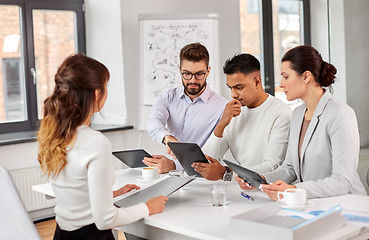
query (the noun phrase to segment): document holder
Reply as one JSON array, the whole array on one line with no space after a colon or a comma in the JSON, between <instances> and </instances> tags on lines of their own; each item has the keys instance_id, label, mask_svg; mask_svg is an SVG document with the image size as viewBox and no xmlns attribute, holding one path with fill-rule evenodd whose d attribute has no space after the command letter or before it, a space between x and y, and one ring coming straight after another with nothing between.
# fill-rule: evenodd
<instances>
[{"instance_id":1,"label":"document holder","mask_svg":"<svg viewBox=\"0 0 369 240\"><path fill-rule=\"evenodd\" d=\"M168 196L189 183L195 179L194 177L168 177L161 181L139 191L122 199L121 199L114 203L115 206L120 207L129 207L137 204L146 202L153 197L160 196Z\"/></svg>"},{"instance_id":2,"label":"document holder","mask_svg":"<svg viewBox=\"0 0 369 240\"><path fill-rule=\"evenodd\" d=\"M271 203L254 209L232 217L230 221L230 232L229 239L234 240L243 239L247 233L247 238L254 239L292 240L302 240L319 239L324 236L336 231L345 225L346 220L340 213L342 208L338 205L328 210L317 216L314 216L308 219L295 218L298 211L294 210L296 214L289 216L276 216L277 213L283 209L275 203Z\"/></svg>"}]
</instances>

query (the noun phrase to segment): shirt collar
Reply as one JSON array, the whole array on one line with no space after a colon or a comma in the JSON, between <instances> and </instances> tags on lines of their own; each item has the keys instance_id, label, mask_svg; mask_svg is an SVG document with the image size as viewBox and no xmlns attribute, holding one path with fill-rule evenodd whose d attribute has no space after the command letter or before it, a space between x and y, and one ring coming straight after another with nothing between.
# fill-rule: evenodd
<instances>
[{"instance_id":1,"label":"shirt collar","mask_svg":"<svg viewBox=\"0 0 369 240\"><path fill-rule=\"evenodd\" d=\"M205 89L198 97L194 99L194 102L197 102L199 98L200 99L205 103L207 103L211 95L211 91L207 84L205 87ZM185 93L184 88L182 85L181 90L179 95L179 99L183 97L188 97Z\"/></svg>"}]
</instances>

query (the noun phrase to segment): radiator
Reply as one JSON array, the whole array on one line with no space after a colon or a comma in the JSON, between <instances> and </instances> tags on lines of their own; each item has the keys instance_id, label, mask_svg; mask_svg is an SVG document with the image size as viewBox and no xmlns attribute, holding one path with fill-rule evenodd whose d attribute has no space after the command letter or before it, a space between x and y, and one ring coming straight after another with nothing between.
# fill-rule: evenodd
<instances>
[{"instance_id":1,"label":"radiator","mask_svg":"<svg viewBox=\"0 0 369 240\"><path fill-rule=\"evenodd\" d=\"M36 167L32 168L28 168L19 170L10 171L10 175L11 175L25 206L25 207L28 212L51 207L55 207L55 199L46 199L45 195L37 192L32 191L32 186L38 184L47 183L48 181L47 177L42 175L40 167Z\"/></svg>"},{"instance_id":2,"label":"radiator","mask_svg":"<svg viewBox=\"0 0 369 240\"><path fill-rule=\"evenodd\" d=\"M47 177L42 174L40 167L32 167L34 168L29 168L18 170L9 171L21 197L26 208L28 212L51 207L55 207L55 199L46 199L45 195L40 193L32 191L32 186L38 184L47 183L48 181ZM119 161L113 161L113 168L116 170L123 169L123 164Z\"/></svg>"}]
</instances>

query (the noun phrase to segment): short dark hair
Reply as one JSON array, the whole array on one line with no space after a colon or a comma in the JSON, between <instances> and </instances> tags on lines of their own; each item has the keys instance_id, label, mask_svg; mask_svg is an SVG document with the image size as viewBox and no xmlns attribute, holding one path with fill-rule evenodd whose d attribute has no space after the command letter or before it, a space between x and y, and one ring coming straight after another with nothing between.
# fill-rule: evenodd
<instances>
[{"instance_id":1,"label":"short dark hair","mask_svg":"<svg viewBox=\"0 0 369 240\"><path fill-rule=\"evenodd\" d=\"M242 53L243 54L238 54L227 60L226 61L223 68L224 74L229 75L229 74L242 73L245 75L256 71L260 71L260 63L257 58L250 54Z\"/></svg>"},{"instance_id":2,"label":"short dark hair","mask_svg":"<svg viewBox=\"0 0 369 240\"><path fill-rule=\"evenodd\" d=\"M183 60L187 60L192 62L196 62L205 61L205 62L208 67L209 63L209 55L208 51L205 46L199 43L192 43L183 47L180 52L180 63L181 65Z\"/></svg>"},{"instance_id":3,"label":"short dark hair","mask_svg":"<svg viewBox=\"0 0 369 240\"><path fill-rule=\"evenodd\" d=\"M302 45L291 49L285 53L282 59L282 63L287 61L290 62L292 69L301 75L306 71L310 71L314 77L316 82L323 87L327 87L334 83L335 79L335 75L337 72L336 68L331 64L326 62L322 59L321 55L314 47L307 45Z\"/></svg>"}]
</instances>

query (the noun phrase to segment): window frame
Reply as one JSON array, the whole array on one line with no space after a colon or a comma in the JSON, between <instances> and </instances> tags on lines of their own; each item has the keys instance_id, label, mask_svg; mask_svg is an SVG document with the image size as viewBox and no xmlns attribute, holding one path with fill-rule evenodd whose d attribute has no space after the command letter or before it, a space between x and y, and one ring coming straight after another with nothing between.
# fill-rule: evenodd
<instances>
[{"instance_id":1,"label":"window frame","mask_svg":"<svg viewBox=\"0 0 369 240\"><path fill-rule=\"evenodd\" d=\"M84 0L16 0L8 1L0 0L0 5L18 6L20 10L20 22L21 44L23 63L23 70L25 85L25 107L27 115L26 121L8 122L0 123L0 134L6 133L28 131L35 131L39 126L40 122L38 118L37 97L37 87L33 80L31 69L35 67L35 58L33 37L33 21L32 10L67 10L75 12L76 16L76 20L75 24L76 28L76 42L77 52L80 53L86 54L86 42L85 25L84 4Z\"/></svg>"},{"instance_id":2,"label":"window frame","mask_svg":"<svg viewBox=\"0 0 369 240\"><path fill-rule=\"evenodd\" d=\"M262 43L261 48L264 64L264 87L266 92L272 95L275 95L275 89L274 62L273 27L273 23L272 0L260 0L261 10L260 12L262 21L261 22L261 37ZM295 0L297 1L301 1L303 5L303 17L302 21L303 31L303 39L305 45L311 45L311 38L310 9L310 5L309 0Z\"/></svg>"}]
</instances>

